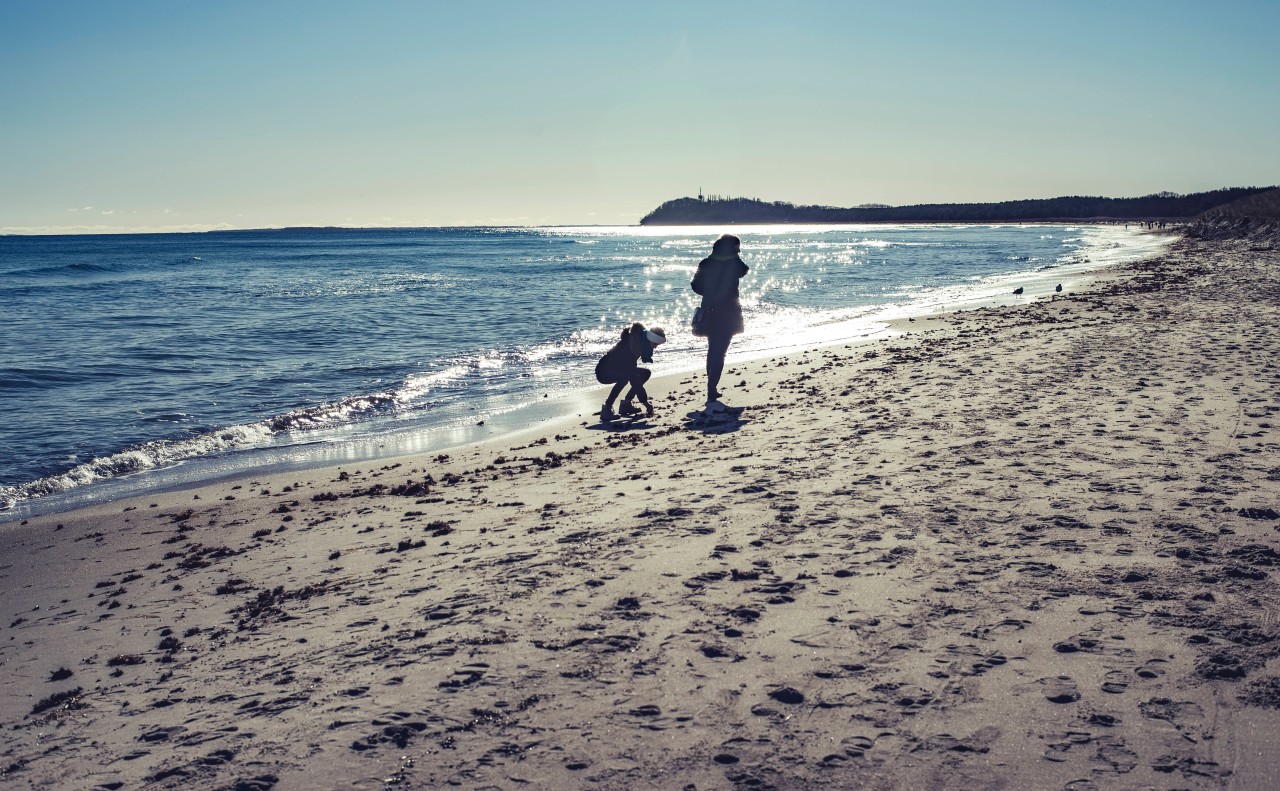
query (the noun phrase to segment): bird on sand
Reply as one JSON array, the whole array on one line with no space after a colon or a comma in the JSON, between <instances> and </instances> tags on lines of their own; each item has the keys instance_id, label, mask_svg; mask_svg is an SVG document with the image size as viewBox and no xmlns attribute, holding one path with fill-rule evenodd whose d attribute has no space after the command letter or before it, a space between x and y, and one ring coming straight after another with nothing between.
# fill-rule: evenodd
<instances>
[{"instance_id":1,"label":"bird on sand","mask_svg":"<svg viewBox=\"0 0 1280 791\"><path fill-rule=\"evenodd\" d=\"M1024 292L1024 288L1020 286L1012 292L1015 295L1022 295Z\"/></svg>"}]
</instances>

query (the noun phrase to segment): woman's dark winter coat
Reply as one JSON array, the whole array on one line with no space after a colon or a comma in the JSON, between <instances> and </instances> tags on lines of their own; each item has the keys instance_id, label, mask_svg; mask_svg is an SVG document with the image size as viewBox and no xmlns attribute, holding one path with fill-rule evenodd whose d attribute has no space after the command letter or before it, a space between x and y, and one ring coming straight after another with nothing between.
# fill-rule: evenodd
<instances>
[{"instance_id":1,"label":"woman's dark winter coat","mask_svg":"<svg viewBox=\"0 0 1280 791\"><path fill-rule=\"evenodd\" d=\"M739 281L750 270L738 255L718 256L714 254L700 262L691 284L692 290L702 296L703 319L701 325L705 334L711 337L741 334L744 329L739 296Z\"/></svg>"}]
</instances>

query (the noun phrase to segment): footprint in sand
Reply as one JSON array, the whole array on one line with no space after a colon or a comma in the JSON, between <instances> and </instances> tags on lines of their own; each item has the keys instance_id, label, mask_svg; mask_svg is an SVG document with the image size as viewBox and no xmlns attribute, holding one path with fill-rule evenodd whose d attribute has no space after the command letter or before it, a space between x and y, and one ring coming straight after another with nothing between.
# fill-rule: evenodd
<instances>
[{"instance_id":1,"label":"footprint in sand","mask_svg":"<svg viewBox=\"0 0 1280 791\"><path fill-rule=\"evenodd\" d=\"M845 754L854 758L863 757L867 751L871 750L874 744L874 739L864 736L851 736L842 739L841 745L844 749Z\"/></svg>"},{"instance_id":2,"label":"footprint in sand","mask_svg":"<svg viewBox=\"0 0 1280 791\"><path fill-rule=\"evenodd\" d=\"M1063 676L1039 679L1037 683L1041 684L1046 699L1053 703L1062 704L1072 703L1080 700L1081 695L1076 684L1070 677Z\"/></svg>"},{"instance_id":3,"label":"footprint in sand","mask_svg":"<svg viewBox=\"0 0 1280 791\"><path fill-rule=\"evenodd\" d=\"M789 705L799 705L805 701L805 695L794 688L783 686L768 693L768 697L778 702Z\"/></svg>"},{"instance_id":4,"label":"footprint in sand","mask_svg":"<svg viewBox=\"0 0 1280 791\"><path fill-rule=\"evenodd\" d=\"M1058 763L1065 762L1070 759L1069 753L1076 748L1087 748L1094 740L1093 734L1086 732L1068 732L1060 734L1046 735L1050 740L1042 757L1045 760Z\"/></svg>"},{"instance_id":5,"label":"footprint in sand","mask_svg":"<svg viewBox=\"0 0 1280 791\"><path fill-rule=\"evenodd\" d=\"M1123 693L1128 689L1129 685L1128 674L1123 671L1115 670L1108 672L1104 677L1101 687L1104 692L1115 694Z\"/></svg>"},{"instance_id":6,"label":"footprint in sand","mask_svg":"<svg viewBox=\"0 0 1280 791\"><path fill-rule=\"evenodd\" d=\"M1096 653L1104 649L1095 631L1090 631L1075 636L1071 639L1054 644L1053 648L1056 652L1066 654L1079 652Z\"/></svg>"},{"instance_id":7,"label":"footprint in sand","mask_svg":"<svg viewBox=\"0 0 1280 791\"><path fill-rule=\"evenodd\" d=\"M1101 764L1106 764L1106 768L1117 774L1125 774L1133 770L1137 765L1137 755L1125 747L1123 741L1116 740L1114 743L1101 745L1098 750L1094 761ZM1106 771L1101 766L1094 771Z\"/></svg>"},{"instance_id":8,"label":"footprint in sand","mask_svg":"<svg viewBox=\"0 0 1280 791\"><path fill-rule=\"evenodd\" d=\"M985 656L978 661L972 664L972 675L979 675L990 669L1006 664L1008 660L1003 654L997 652Z\"/></svg>"}]
</instances>

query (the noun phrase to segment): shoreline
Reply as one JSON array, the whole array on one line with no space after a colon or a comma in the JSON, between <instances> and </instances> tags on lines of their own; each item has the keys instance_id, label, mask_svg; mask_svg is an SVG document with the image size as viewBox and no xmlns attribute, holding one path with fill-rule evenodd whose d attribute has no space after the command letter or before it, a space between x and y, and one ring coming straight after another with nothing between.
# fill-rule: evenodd
<instances>
[{"instance_id":1,"label":"shoreline","mask_svg":"<svg viewBox=\"0 0 1280 791\"><path fill-rule=\"evenodd\" d=\"M3 599L0 765L11 787L301 788L362 786L705 787L1268 787L1280 774L1270 737L1280 723L1280 465L1278 248L1268 245L1181 240L1158 258L1131 264L1084 291L1015 307L984 308L908 321L904 334L860 346L838 346L728 364L724 380L740 415L709 424L672 407L698 398L701 377L682 373L656 399L658 417L607 433L571 420L511 439L407 459L252 477L41 517L0 533Z\"/></svg>"},{"instance_id":2,"label":"shoreline","mask_svg":"<svg viewBox=\"0 0 1280 791\"><path fill-rule=\"evenodd\" d=\"M564 391L547 403L535 401L491 405L466 422L457 421L433 427L361 435L359 423L318 430L313 441L222 451L209 456L196 456L121 475L111 475L54 492L24 497L8 508L0 509L0 530L10 524L38 516L63 513L84 507L248 477L321 469L343 464L372 464L428 452L437 453L482 442L500 442L541 425L584 414L583 410L600 386L594 384ZM823 338L812 328L805 336L771 347L744 352L731 346L729 360L743 363L810 349L854 343L869 343L898 331L892 328L909 319L999 305L1018 304L1052 296L1029 293L1025 299L995 292L991 286L968 293L946 295L956 287L930 289L927 296L907 305L870 306L868 315L840 322L844 336ZM1030 270L993 277L993 284L1041 286L1054 280L1085 285L1109 270L1131 262L1105 262L1096 267L1078 270L1079 262L1065 262L1044 270ZM86 467L133 455L133 446L80 465ZM697 372L700 362L654 377L656 382ZM18 489L76 474L80 467L19 485ZM207 436L256 428L260 423L249 423L208 431ZM1168 240L1173 234L1150 230L1138 236ZM1160 249L1148 243L1145 256L1159 255ZM356 432L354 437L340 438L345 432ZM174 441L180 444L197 438Z\"/></svg>"}]
</instances>

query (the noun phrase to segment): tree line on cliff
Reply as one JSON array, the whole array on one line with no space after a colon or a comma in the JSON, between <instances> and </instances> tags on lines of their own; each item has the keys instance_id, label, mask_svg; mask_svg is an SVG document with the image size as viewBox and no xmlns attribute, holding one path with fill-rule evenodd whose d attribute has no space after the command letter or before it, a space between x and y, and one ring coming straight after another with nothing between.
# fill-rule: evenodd
<instances>
[{"instance_id":1,"label":"tree line on cliff","mask_svg":"<svg viewBox=\"0 0 1280 791\"><path fill-rule=\"evenodd\" d=\"M986 203L928 204L847 208L761 201L753 198L683 198L667 201L641 219L640 225L669 225L916 222L974 223L1117 219L1138 221L1189 219L1220 207L1275 188L1271 187L1237 187L1183 195L1167 192L1132 198L1071 196Z\"/></svg>"},{"instance_id":2,"label":"tree line on cliff","mask_svg":"<svg viewBox=\"0 0 1280 791\"><path fill-rule=\"evenodd\" d=\"M1273 245L1280 245L1280 188L1273 188L1214 208L1201 214L1189 227L1187 232L1190 236L1208 239L1242 239Z\"/></svg>"}]
</instances>

